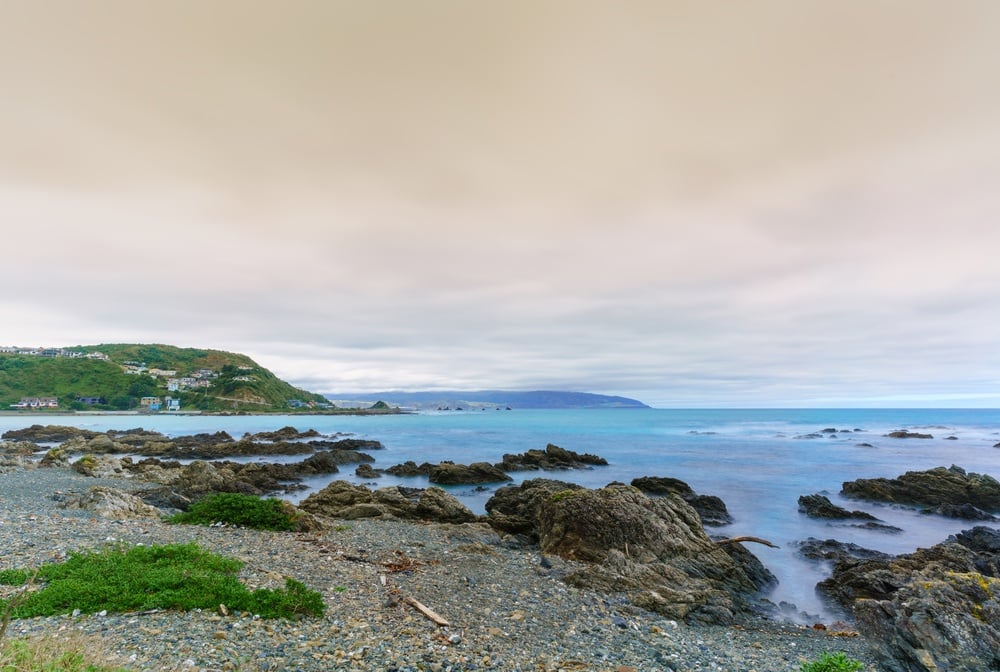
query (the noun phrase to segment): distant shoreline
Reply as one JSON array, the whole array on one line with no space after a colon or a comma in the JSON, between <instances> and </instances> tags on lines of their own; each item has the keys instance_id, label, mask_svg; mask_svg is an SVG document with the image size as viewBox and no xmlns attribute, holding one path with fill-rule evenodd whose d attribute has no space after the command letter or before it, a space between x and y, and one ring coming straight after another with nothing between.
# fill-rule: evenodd
<instances>
[{"instance_id":1,"label":"distant shoreline","mask_svg":"<svg viewBox=\"0 0 1000 672\"><path fill-rule=\"evenodd\" d=\"M146 412L135 410L113 411L76 411L72 410L22 411L0 410L0 416L34 418L73 416L125 416L148 417L181 416L207 416L211 417L242 416L290 416L303 417L337 415L395 415L414 414L412 410L392 409L336 409L309 412L263 411L202 411Z\"/></svg>"}]
</instances>

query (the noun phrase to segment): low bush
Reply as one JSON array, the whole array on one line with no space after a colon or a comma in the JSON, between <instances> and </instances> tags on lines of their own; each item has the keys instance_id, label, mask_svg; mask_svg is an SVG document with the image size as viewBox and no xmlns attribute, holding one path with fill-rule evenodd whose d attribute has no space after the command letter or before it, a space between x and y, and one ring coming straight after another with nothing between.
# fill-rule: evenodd
<instances>
[{"instance_id":1,"label":"low bush","mask_svg":"<svg viewBox=\"0 0 1000 672\"><path fill-rule=\"evenodd\" d=\"M815 661L803 663L800 669L803 672L860 672L865 667L860 661L847 657L845 653L841 652L832 653L830 652L824 652Z\"/></svg>"},{"instance_id":2,"label":"low bush","mask_svg":"<svg viewBox=\"0 0 1000 672\"><path fill-rule=\"evenodd\" d=\"M43 588L23 594L15 604L0 603L14 619L70 613L78 608L81 613L143 611L151 609L179 610L216 609L222 603L229 608L257 614L264 618L292 618L323 615L325 607L320 594L289 578L284 589L260 589L251 591L237 579L243 562L214 554L192 543L130 548L115 546L97 552L73 553L65 562L40 566L35 579ZM6 571L0 578L14 585L23 583L27 574Z\"/></svg>"},{"instance_id":3,"label":"low bush","mask_svg":"<svg viewBox=\"0 0 1000 672\"><path fill-rule=\"evenodd\" d=\"M294 517L286 508L282 501L275 498L264 498L236 493L217 493L203 498L193 503L188 510L169 517L167 521L173 523L209 525L219 523L255 529L282 531L294 530L295 524Z\"/></svg>"}]
</instances>

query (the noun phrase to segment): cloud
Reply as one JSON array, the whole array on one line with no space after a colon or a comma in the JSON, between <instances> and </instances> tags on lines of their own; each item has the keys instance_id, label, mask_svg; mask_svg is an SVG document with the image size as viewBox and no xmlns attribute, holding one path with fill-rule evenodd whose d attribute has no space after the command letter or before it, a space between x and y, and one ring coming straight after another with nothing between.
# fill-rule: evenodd
<instances>
[{"instance_id":1,"label":"cloud","mask_svg":"<svg viewBox=\"0 0 1000 672\"><path fill-rule=\"evenodd\" d=\"M699 3L400 3L72 2L46 0L5 9L0 28L0 73L7 87L0 115L0 215L3 219L4 338L20 345L144 340L242 351L300 384L326 392L435 387L561 387L628 394L669 405L876 403L992 399L1000 328L995 251L999 246L1000 94L991 86L1000 63L994 32L1000 6L992 2L853 5L771 1L719 11Z\"/></svg>"}]
</instances>

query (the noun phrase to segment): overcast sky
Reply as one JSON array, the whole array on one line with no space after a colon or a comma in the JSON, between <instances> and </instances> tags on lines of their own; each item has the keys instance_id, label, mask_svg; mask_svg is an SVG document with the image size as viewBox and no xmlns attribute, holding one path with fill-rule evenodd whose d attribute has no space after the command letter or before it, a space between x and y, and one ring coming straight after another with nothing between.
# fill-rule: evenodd
<instances>
[{"instance_id":1,"label":"overcast sky","mask_svg":"<svg viewBox=\"0 0 1000 672\"><path fill-rule=\"evenodd\" d=\"M0 344L59 346L114 342L152 342L240 351L294 383L319 392L452 388L563 389L622 394L659 406L1000 406L1000 1L778 0L732 3L587 1L85 0L0 0Z\"/></svg>"}]
</instances>

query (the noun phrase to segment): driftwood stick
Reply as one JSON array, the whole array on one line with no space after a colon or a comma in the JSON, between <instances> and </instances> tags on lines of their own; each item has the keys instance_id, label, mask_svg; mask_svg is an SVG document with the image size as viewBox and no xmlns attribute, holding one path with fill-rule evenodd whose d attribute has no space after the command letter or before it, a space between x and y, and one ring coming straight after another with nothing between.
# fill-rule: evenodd
<instances>
[{"instance_id":1,"label":"driftwood stick","mask_svg":"<svg viewBox=\"0 0 1000 672\"><path fill-rule=\"evenodd\" d=\"M425 616L439 626L449 626L449 622L431 609L412 597L407 597L403 600L412 606L422 613Z\"/></svg>"},{"instance_id":2,"label":"driftwood stick","mask_svg":"<svg viewBox=\"0 0 1000 672\"><path fill-rule=\"evenodd\" d=\"M736 537L714 541L718 545L746 542L753 542L765 545L772 548L780 548L779 546L767 540L758 537L750 536L740 536Z\"/></svg>"}]
</instances>

